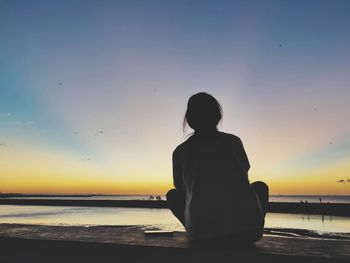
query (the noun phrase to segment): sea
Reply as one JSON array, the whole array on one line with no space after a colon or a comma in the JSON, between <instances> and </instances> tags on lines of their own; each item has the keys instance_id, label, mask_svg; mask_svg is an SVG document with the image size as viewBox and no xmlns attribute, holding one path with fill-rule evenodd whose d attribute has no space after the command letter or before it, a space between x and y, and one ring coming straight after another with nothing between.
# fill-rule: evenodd
<instances>
[{"instance_id":1,"label":"sea","mask_svg":"<svg viewBox=\"0 0 350 263\"><path fill-rule=\"evenodd\" d=\"M184 228L168 209L134 208L108 207L79 207L37 206L5 205L0 205L0 223L25 224L81 226L94 226L98 225L119 226L143 226L146 228L177 231L184 231ZM289 229L313 231L320 234L329 233L333 233L350 234L350 218L346 217L298 214L272 213L267 213L266 218L265 227L271 229ZM269 201L276 202L294 202L307 201L310 203L350 203L350 196L345 196L287 195L271 195ZM45 199L68 199L91 200L154 200L156 196L144 195L93 195L91 196L75 196L45 197ZM24 198L28 199L44 198L34 196ZM159 197L164 200L164 196Z\"/></svg>"}]
</instances>

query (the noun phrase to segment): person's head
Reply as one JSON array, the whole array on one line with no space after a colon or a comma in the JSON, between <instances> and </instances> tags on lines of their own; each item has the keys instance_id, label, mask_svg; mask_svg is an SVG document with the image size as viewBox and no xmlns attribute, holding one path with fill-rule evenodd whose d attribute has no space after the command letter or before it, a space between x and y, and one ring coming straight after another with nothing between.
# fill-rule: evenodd
<instances>
[{"instance_id":1,"label":"person's head","mask_svg":"<svg viewBox=\"0 0 350 263\"><path fill-rule=\"evenodd\" d=\"M219 122L222 118L222 110L221 106L217 100L211 95L204 92L200 92L191 96L188 101L186 113L184 119L183 124L184 130L187 124L194 130L198 132L215 130Z\"/></svg>"}]
</instances>

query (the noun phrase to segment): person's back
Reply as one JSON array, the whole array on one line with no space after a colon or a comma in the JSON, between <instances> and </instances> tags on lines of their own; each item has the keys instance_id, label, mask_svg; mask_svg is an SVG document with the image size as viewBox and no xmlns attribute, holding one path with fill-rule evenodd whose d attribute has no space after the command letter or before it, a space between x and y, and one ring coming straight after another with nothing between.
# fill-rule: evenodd
<instances>
[{"instance_id":1,"label":"person's back","mask_svg":"<svg viewBox=\"0 0 350 263\"><path fill-rule=\"evenodd\" d=\"M202 124L197 121L195 128L195 133L183 143L176 148L173 154L173 177L176 190L170 190L167 196L170 208L184 225L191 239L201 239L228 236L243 236L249 233L257 234L251 239L258 239L261 234L264 222L264 212L261 208L255 192L249 183L248 177L249 163L241 141L237 136L217 131L216 126L219 121L217 117L214 123L204 128ZM199 93L201 97L210 95L203 93ZM203 118L202 122L208 121Z\"/></svg>"},{"instance_id":2,"label":"person's back","mask_svg":"<svg viewBox=\"0 0 350 263\"><path fill-rule=\"evenodd\" d=\"M244 151L242 144L239 138L235 136L219 132L216 132L209 135L203 136L196 134L192 136L184 143L177 147L173 154L175 169L174 177L179 177L173 180L180 182L178 186L186 195L185 218L185 227L191 238L195 239L208 237L221 236L229 234L238 234L248 230L257 229L262 223L262 215L260 210L254 193L251 189L248 179L247 174L249 167L249 163Z\"/></svg>"}]
</instances>

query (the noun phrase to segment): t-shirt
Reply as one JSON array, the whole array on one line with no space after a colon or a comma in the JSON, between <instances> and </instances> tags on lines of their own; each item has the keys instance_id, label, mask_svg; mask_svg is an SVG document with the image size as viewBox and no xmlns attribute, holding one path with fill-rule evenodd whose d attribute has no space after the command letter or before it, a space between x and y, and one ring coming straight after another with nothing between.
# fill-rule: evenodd
<instances>
[{"instance_id":1,"label":"t-shirt","mask_svg":"<svg viewBox=\"0 0 350 263\"><path fill-rule=\"evenodd\" d=\"M241 140L237 136L230 134L216 131L212 133L204 135L194 134L176 148L173 153L173 175L174 185L177 190L181 191L186 195L185 214L185 225L186 231L191 239L198 239L227 236L239 234L243 234L248 231L261 227L263 218L261 208L255 192L251 188L248 178L248 172L250 165Z\"/></svg>"}]
</instances>

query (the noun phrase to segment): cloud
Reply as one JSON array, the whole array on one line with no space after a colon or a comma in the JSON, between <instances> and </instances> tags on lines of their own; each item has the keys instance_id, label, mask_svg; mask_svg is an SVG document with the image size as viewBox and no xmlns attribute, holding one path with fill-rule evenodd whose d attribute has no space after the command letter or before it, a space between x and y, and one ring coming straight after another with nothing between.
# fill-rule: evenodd
<instances>
[{"instance_id":1,"label":"cloud","mask_svg":"<svg viewBox=\"0 0 350 263\"><path fill-rule=\"evenodd\" d=\"M0 147L4 147L8 145L5 143L0 143Z\"/></svg>"},{"instance_id":2,"label":"cloud","mask_svg":"<svg viewBox=\"0 0 350 263\"><path fill-rule=\"evenodd\" d=\"M26 121L26 124L30 126L35 125L35 121L31 120L27 120L29 121Z\"/></svg>"},{"instance_id":3,"label":"cloud","mask_svg":"<svg viewBox=\"0 0 350 263\"><path fill-rule=\"evenodd\" d=\"M3 117L9 117L13 115L10 113L1 113L0 111L0 118Z\"/></svg>"},{"instance_id":4,"label":"cloud","mask_svg":"<svg viewBox=\"0 0 350 263\"><path fill-rule=\"evenodd\" d=\"M341 180L337 180L337 183L350 183L350 179L339 179Z\"/></svg>"}]
</instances>

